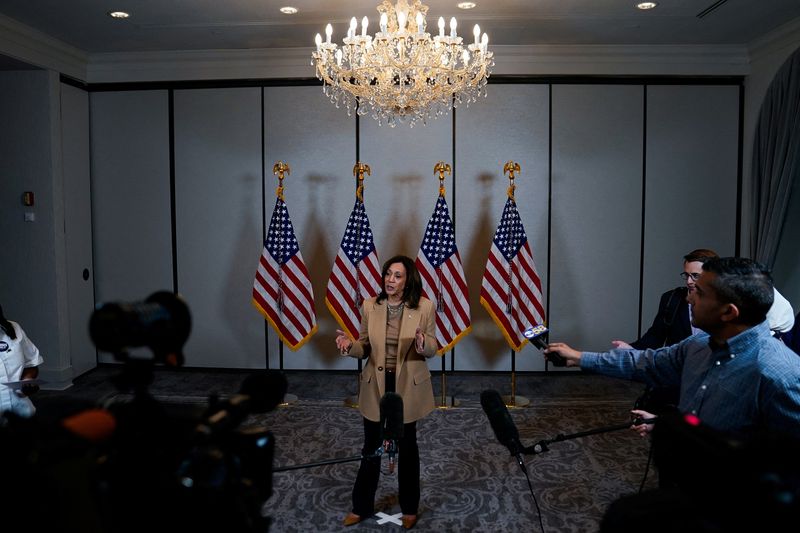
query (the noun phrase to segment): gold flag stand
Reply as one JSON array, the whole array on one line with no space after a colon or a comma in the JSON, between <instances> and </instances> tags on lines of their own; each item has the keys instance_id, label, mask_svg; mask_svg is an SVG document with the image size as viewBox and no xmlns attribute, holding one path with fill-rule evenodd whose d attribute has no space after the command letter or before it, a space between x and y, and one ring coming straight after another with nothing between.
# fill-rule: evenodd
<instances>
[{"instance_id":1,"label":"gold flag stand","mask_svg":"<svg viewBox=\"0 0 800 533\"><path fill-rule=\"evenodd\" d=\"M371 176L371 169L368 165L359 161L354 165L353 174L357 181L356 182L357 186L356 193L357 198L363 201L364 179L364 173ZM358 408L358 392L354 395L348 396L344 399L344 405L348 407ZM358 363L356 381L356 391L361 391L360 390L362 367L362 359L357 359ZM360 298L360 289L357 288L356 298Z\"/></svg>"},{"instance_id":2,"label":"gold flag stand","mask_svg":"<svg viewBox=\"0 0 800 533\"><path fill-rule=\"evenodd\" d=\"M447 386L446 365L444 355L442 355L441 388L441 392L439 400L437 404L437 408L442 409L447 409L461 406L461 402L454 397L447 395ZM451 175L451 166L443 161L438 161L434 167L434 175L438 174L439 186L438 194L442 197L445 195L445 186L444 188L445 173ZM453 347L451 354L456 353Z\"/></svg>"},{"instance_id":3,"label":"gold flag stand","mask_svg":"<svg viewBox=\"0 0 800 533\"><path fill-rule=\"evenodd\" d=\"M285 175L291 172L288 163L281 161L277 161L273 167L273 174L278 176L278 186L276 189L276 196L282 200L284 200L283 192L284 192L283 182ZM280 406L288 406L298 401L298 397L294 394L286 393ZM279 368L283 370L284 343L279 337Z\"/></svg>"},{"instance_id":4,"label":"gold flag stand","mask_svg":"<svg viewBox=\"0 0 800 533\"><path fill-rule=\"evenodd\" d=\"M531 401L527 398L516 394L516 351L512 349L511 352L511 394L503 396L503 400L507 407L512 408L520 408L529 406ZM514 199L515 184L514 183L516 172L520 172L521 168L519 164L513 161L509 161L505 163L503 170L504 174L508 174L509 180L509 186L507 192L508 198ZM513 275L509 272L509 279ZM509 300L509 306L511 305Z\"/></svg>"}]
</instances>

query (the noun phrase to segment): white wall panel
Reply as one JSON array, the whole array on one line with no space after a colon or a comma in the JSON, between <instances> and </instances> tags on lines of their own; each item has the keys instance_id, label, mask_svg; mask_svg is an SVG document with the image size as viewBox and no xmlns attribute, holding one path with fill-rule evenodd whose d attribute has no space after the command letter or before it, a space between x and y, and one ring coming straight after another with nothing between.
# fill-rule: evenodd
<instances>
[{"instance_id":1,"label":"white wall panel","mask_svg":"<svg viewBox=\"0 0 800 533\"><path fill-rule=\"evenodd\" d=\"M265 162L268 174L265 200L267 223L274 207L278 178L271 173L274 163L280 159L290 164L291 172L284 180L285 198L304 260L309 271L314 292L318 332L295 353L283 346L285 369L356 369L358 364L354 359L341 357L335 348L335 331L338 326L324 303L326 285L347 221L355 200L355 179L352 173L356 158L356 119L331 104L318 86L304 87L270 87L264 89L265 107ZM374 181L376 168L373 164L373 177L366 176L367 215L374 219L379 213L378 206L371 201L373 192L377 187ZM278 368L279 340L270 327L269 336L270 363L272 368Z\"/></svg>"},{"instance_id":2,"label":"white wall panel","mask_svg":"<svg viewBox=\"0 0 800 533\"><path fill-rule=\"evenodd\" d=\"M176 237L178 289L189 304L193 320L192 333L185 347L187 366L262 368L266 366L263 321L251 303L251 291L261 246L261 97L259 88L177 90L174 95L174 120Z\"/></svg>"},{"instance_id":3,"label":"white wall panel","mask_svg":"<svg viewBox=\"0 0 800 533\"><path fill-rule=\"evenodd\" d=\"M555 85L553 89L552 118L552 209L550 301L550 339L567 342L579 349L609 349L611 339L629 338L636 333L638 313L642 188L643 105L643 87L635 85Z\"/></svg>"},{"instance_id":4,"label":"white wall panel","mask_svg":"<svg viewBox=\"0 0 800 533\"><path fill-rule=\"evenodd\" d=\"M521 171L516 178L516 201L541 280L545 307L546 299L548 252L549 152L549 84L533 85L489 85L488 97L468 107L457 109L456 126L456 235L463 261L470 293L473 332L457 345L454 362L454 370L484 370L511 371L511 351L500 330L480 303L481 281L494 234L507 199L508 177L502 173L505 162L511 160L520 163ZM539 351L527 346L516 355L516 370L544 370L544 361Z\"/></svg>"},{"instance_id":5,"label":"white wall panel","mask_svg":"<svg viewBox=\"0 0 800 533\"><path fill-rule=\"evenodd\" d=\"M169 120L167 91L152 91L99 92L91 94L92 196L93 237L95 276L95 298L97 302L142 300L157 290L173 290L169 160ZM101 354L100 360L106 362L113 360L109 354Z\"/></svg>"},{"instance_id":6,"label":"white wall panel","mask_svg":"<svg viewBox=\"0 0 800 533\"><path fill-rule=\"evenodd\" d=\"M646 182L643 297L642 304L642 331L646 331L656 314L661 293L684 283L678 275L682 270L683 256L696 248L709 248L724 256L734 254L736 242L736 208L739 106L739 89L735 86L668 86L647 86Z\"/></svg>"}]
</instances>

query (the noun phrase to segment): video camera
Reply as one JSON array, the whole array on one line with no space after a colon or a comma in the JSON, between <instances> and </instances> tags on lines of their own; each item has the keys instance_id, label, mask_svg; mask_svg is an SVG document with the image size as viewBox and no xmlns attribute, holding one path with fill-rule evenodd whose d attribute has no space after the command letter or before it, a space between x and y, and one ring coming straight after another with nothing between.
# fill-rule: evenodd
<instances>
[{"instance_id":1,"label":"video camera","mask_svg":"<svg viewBox=\"0 0 800 533\"><path fill-rule=\"evenodd\" d=\"M148 391L156 363L179 368L183 363L183 347L192 326L188 307L181 298L169 292L157 292L142 302L105 304L97 307L90 319L90 335L98 350L114 352L115 359L125 364L114 382L120 392L109 402L50 422L38 414L32 419L9 418L4 428L0 423L0 451L4 458L22 458L10 467L9 478L17 481L4 500L23 516L34 516L61 530L89 532L138 532L150 529L202 532L220 531L267 532L270 520L260 511L272 492L272 466L275 442L272 433L262 426L241 426L250 414L272 411L282 401L288 384L282 372L256 371L244 380L238 393L224 400L212 395L205 409L195 405L192 409L159 402ZM151 359L129 356L129 347L147 346L154 354Z\"/></svg>"}]
</instances>

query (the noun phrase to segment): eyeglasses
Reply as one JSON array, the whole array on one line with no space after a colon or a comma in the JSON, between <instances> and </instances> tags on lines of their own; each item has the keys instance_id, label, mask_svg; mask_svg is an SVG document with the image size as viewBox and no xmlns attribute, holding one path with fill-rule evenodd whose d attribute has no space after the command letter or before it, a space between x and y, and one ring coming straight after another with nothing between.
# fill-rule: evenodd
<instances>
[{"instance_id":1,"label":"eyeglasses","mask_svg":"<svg viewBox=\"0 0 800 533\"><path fill-rule=\"evenodd\" d=\"M687 281L690 276L693 281L697 281L700 276L700 273L692 273L682 272L681 271L680 276L684 281Z\"/></svg>"}]
</instances>

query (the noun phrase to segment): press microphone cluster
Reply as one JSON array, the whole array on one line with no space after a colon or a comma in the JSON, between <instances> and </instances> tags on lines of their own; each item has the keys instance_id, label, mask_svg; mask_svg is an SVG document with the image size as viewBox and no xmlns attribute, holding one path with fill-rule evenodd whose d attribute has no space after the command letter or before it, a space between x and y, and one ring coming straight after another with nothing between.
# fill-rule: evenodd
<instances>
[{"instance_id":1,"label":"press microphone cluster","mask_svg":"<svg viewBox=\"0 0 800 533\"><path fill-rule=\"evenodd\" d=\"M402 398L399 394L392 392L388 392L381 398L380 405L380 424L383 441L383 451L388 454L389 462L388 468L390 473L394 472L395 462L395 457L398 451L398 441L403 438L404 431L403 414L403 402Z\"/></svg>"}]
</instances>

